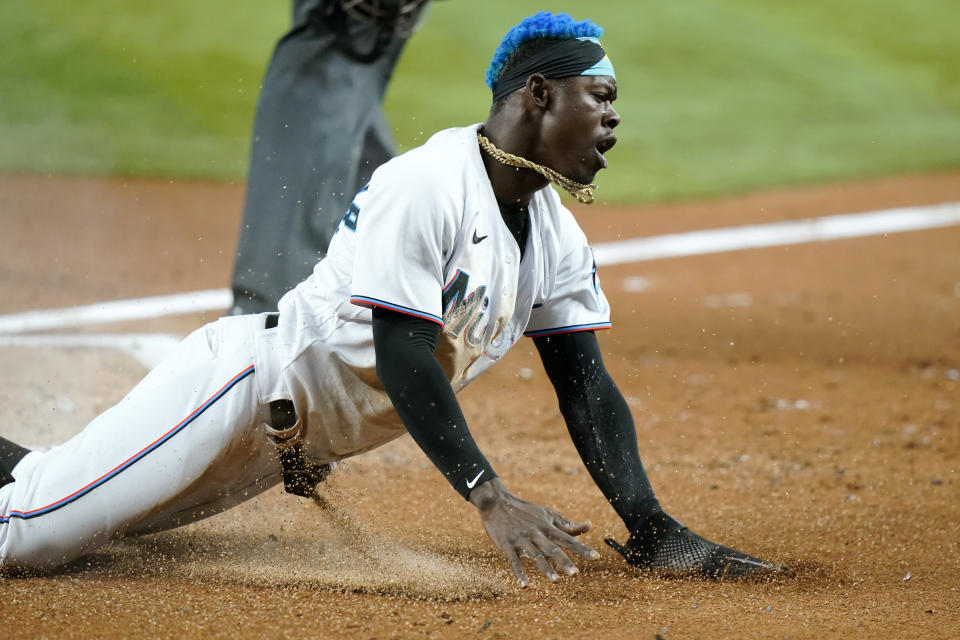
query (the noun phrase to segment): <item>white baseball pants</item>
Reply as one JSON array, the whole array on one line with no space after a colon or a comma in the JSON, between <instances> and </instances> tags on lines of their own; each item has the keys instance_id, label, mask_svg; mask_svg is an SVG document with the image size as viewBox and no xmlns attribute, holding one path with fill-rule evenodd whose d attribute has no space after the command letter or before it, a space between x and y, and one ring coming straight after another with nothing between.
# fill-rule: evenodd
<instances>
[{"instance_id":1,"label":"white baseball pants","mask_svg":"<svg viewBox=\"0 0 960 640\"><path fill-rule=\"evenodd\" d=\"M263 316L240 316L220 319L192 333L118 404L101 415L67 442L46 452L30 452L13 470L15 481L0 488L0 567L54 568L117 537L175 527L217 513L257 494L280 481L280 468L272 442L265 435L261 426L268 413L257 392L252 342L254 329L263 326Z\"/></svg>"}]
</instances>

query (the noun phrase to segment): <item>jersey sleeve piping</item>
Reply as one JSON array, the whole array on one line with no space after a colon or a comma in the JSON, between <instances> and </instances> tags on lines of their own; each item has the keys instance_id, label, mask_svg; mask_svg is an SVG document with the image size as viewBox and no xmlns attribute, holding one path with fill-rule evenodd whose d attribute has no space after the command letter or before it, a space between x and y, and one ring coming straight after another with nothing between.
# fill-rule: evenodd
<instances>
[{"instance_id":1,"label":"jersey sleeve piping","mask_svg":"<svg viewBox=\"0 0 960 640\"><path fill-rule=\"evenodd\" d=\"M354 295L350 298L350 302L356 305L370 308L379 307L387 309L407 315L430 321L443 326L442 319L434 315L417 310L370 297Z\"/></svg>"},{"instance_id":2,"label":"jersey sleeve piping","mask_svg":"<svg viewBox=\"0 0 960 640\"><path fill-rule=\"evenodd\" d=\"M595 323L579 325L575 325L524 332L524 336L533 338L556 335L567 333L608 329L612 328L612 323L608 322Z\"/></svg>"}]
</instances>

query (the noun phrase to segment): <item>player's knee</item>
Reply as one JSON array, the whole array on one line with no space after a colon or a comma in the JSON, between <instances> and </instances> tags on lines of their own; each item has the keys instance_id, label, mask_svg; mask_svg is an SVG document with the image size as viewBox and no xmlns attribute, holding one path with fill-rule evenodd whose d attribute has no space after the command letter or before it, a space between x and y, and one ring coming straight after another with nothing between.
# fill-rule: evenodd
<instances>
[{"instance_id":1,"label":"player's knee","mask_svg":"<svg viewBox=\"0 0 960 640\"><path fill-rule=\"evenodd\" d=\"M14 518L0 525L0 573L6 574L29 573L45 573L56 569L78 558L91 548L90 540L85 544L74 544L67 535L57 535L51 531L42 531Z\"/></svg>"}]
</instances>

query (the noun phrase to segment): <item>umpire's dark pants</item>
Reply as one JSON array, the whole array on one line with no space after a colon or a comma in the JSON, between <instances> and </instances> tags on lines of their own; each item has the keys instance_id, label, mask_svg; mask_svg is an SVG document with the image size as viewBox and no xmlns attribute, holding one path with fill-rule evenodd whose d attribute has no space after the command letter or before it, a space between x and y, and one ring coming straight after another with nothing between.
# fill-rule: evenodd
<instances>
[{"instance_id":1,"label":"umpire's dark pants","mask_svg":"<svg viewBox=\"0 0 960 640\"><path fill-rule=\"evenodd\" d=\"M309 19L310 13L322 6L324 0L294 0L293 28L277 43L264 79L254 122L246 198L233 276L234 315L276 310L279 298L307 276L324 253L336 227L354 195L368 180L373 170L394 155L392 137L381 106L385 89L406 38L395 34L372 63L356 62L336 47L337 31L344 27ZM360 50L372 45L378 30L355 19L347 24L350 40Z\"/></svg>"}]
</instances>

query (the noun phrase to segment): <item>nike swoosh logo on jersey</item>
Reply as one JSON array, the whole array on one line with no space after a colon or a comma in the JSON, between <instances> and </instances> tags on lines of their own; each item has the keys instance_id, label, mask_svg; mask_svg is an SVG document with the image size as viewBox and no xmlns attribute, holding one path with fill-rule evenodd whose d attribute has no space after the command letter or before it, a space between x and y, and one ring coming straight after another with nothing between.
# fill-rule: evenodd
<instances>
[{"instance_id":1,"label":"nike swoosh logo on jersey","mask_svg":"<svg viewBox=\"0 0 960 640\"><path fill-rule=\"evenodd\" d=\"M488 235L485 235L481 237L478 236L476 231L475 229L472 240L473 244L477 244L482 241L488 237Z\"/></svg>"},{"instance_id":2,"label":"nike swoosh logo on jersey","mask_svg":"<svg viewBox=\"0 0 960 640\"><path fill-rule=\"evenodd\" d=\"M472 489L477 483L479 479L483 474L485 470L481 470L477 475L472 481L468 481L467 480L466 485L468 489Z\"/></svg>"}]
</instances>

